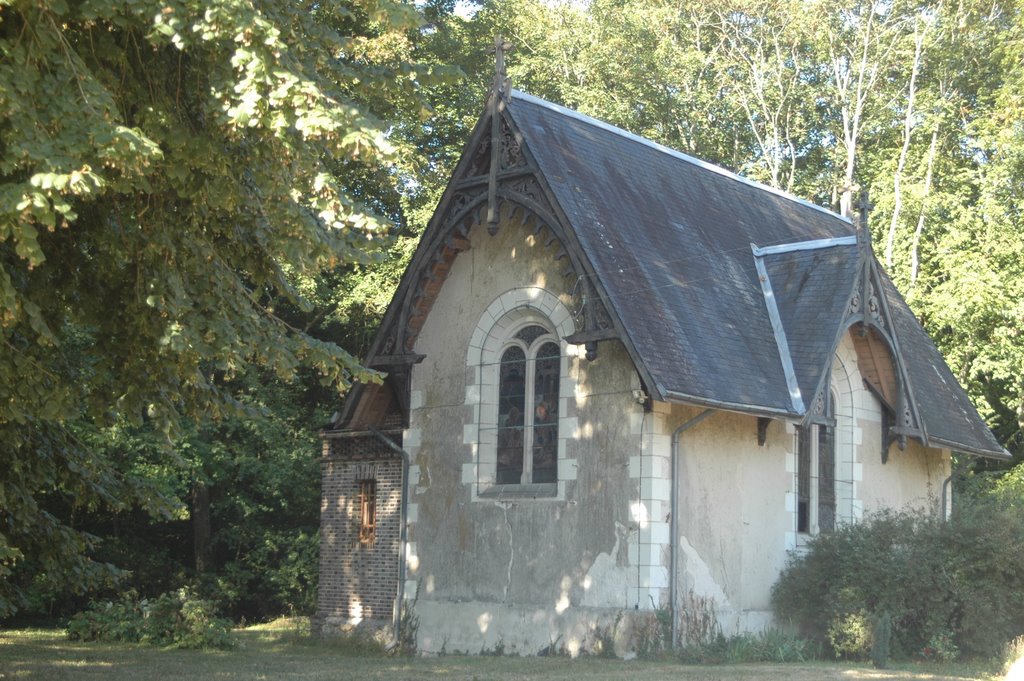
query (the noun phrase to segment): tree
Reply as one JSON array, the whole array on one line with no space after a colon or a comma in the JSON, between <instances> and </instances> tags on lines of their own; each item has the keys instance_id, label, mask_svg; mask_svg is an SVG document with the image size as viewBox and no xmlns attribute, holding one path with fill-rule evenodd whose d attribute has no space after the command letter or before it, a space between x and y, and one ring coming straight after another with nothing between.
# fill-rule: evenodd
<instances>
[{"instance_id":1,"label":"tree","mask_svg":"<svg viewBox=\"0 0 1024 681\"><path fill-rule=\"evenodd\" d=\"M10 613L19 601L10 570L30 560L39 580L85 588L112 573L88 558L95 539L74 527L74 509L138 504L157 512L151 487L104 456L92 440L114 423L148 424L173 437L183 416L219 417L246 412L230 390L231 378L255 366L288 380L303 366L314 369L322 383L343 391L352 379L375 380L347 351L287 322L278 311L285 305L309 311L308 282L322 270L371 261L390 229L358 182L358 168L387 166L395 156L377 112L389 114L396 102L417 101L417 85L439 74L430 67L408 61L408 36L421 19L412 4L390 0L335 2L96 0L78 3L21 0L0 7L0 331L0 435L6 464L0 470L0 616ZM72 509L65 519L47 510L57 505Z\"/></svg>"},{"instance_id":2,"label":"tree","mask_svg":"<svg viewBox=\"0 0 1024 681\"><path fill-rule=\"evenodd\" d=\"M799 166L813 149L812 136L816 117L814 92L815 78L813 56L810 52L810 34L803 25L805 10L801 3L775 2L759 5L754 12L727 6L719 11L717 31L722 34L724 47L719 74L723 90L742 112L757 144L750 152L754 158L745 170L753 178L790 192L794 191Z\"/></svg>"}]
</instances>

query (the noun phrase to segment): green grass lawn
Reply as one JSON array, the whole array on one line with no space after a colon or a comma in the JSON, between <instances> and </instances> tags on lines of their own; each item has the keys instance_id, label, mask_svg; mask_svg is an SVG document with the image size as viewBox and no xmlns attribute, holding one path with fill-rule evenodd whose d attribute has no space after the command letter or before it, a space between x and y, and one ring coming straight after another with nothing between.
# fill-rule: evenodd
<instances>
[{"instance_id":1,"label":"green grass lawn","mask_svg":"<svg viewBox=\"0 0 1024 681\"><path fill-rule=\"evenodd\" d=\"M301 681L443 679L447 681L469 681L491 679L523 679L607 681L623 679L653 681L669 680L704 681L755 680L836 681L916 679L934 681L972 679L993 680L998 678L978 666L904 665L893 670L877 671L866 666L820 662L802 664L687 666L669 661L627 661L595 659L442 656L438 657L386 657L350 645L314 643L287 626L262 626L237 631L238 647L228 652L169 650L137 645L69 642L60 630L40 629L0 630L0 681L31 679L62 681L157 681L186 680L249 681L270 680Z\"/></svg>"}]
</instances>

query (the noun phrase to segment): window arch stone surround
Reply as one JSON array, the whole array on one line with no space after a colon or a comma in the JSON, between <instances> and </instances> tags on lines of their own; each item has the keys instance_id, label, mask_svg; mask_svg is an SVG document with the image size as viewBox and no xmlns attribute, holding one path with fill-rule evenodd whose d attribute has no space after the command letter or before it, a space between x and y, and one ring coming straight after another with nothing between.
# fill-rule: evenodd
<instances>
[{"instance_id":1,"label":"window arch stone surround","mask_svg":"<svg viewBox=\"0 0 1024 681\"><path fill-rule=\"evenodd\" d=\"M481 315L470 338L466 359L467 375L466 404L470 418L464 427L464 440L471 450L471 462L464 465L462 482L471 486L472 499L503 497L531 497L557 500L565 499L565 483L576 478L576 462L566 457L566 443L575 437L578 421L570 412L571 397L575 395L577 382L573 365L580 349L563 340L577 331L572 315L556 294L542 287L531 286L511 289L497 296ZM497 428L499 369L500 358L517 332L530 325L539 325L545 328L551 341L559 345L559 381L557 439L557 470L555 483L500 485L496 484L497 462Z\"/></svg>"}]
</instances>

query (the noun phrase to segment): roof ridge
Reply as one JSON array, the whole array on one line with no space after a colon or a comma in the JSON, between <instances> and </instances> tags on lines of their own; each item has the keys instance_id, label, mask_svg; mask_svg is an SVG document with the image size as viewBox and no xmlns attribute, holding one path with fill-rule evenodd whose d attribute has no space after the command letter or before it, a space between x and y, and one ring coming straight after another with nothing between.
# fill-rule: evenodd
<instances>
[{"instance_id":1,"label":"roof ridge","mask_svg":"<svg viewBox=\"0 0 1024 681\"><path fill-rule=\"evenodd\" d=\"M812 250L841 246L857 245L857 238L854 234L849 236L797 241L761 247L751 243L751 247L755 257L799 251Z\"/></svg>"},{"instance_id":2,"label":"roof ridge","mask_svg":"<svg viewBox=\"0 0 1024 681\"><path fill-rule=\"evenodd\" d=\"M557 112L583 122L613 133L657 150L694 165L755 188L827 214L842 221L852 224L851 218L838 214L831 210L777 188L747 178L721 167L694 157L608 123L516 89L511 89L511 96Z\"/></svg>"}]
</instances>

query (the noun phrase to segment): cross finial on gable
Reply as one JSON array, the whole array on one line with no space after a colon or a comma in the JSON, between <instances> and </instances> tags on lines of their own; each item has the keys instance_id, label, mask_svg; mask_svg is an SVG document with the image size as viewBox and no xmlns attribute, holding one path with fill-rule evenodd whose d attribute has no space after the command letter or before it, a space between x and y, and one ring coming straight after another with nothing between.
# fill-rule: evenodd
<instances>
[{"instance_id":1,"label":"cross finial on gable","mask_svg":"<svg viewBox=\"0 0 1024 681\"><path fill-rule=\"evenodd\" d=\"M857 236L858 243L863 250L871 250L871 238L869 228L869 215L874 206L870 201L869 197L868 188L861 189L857 206L858 214L855 227Z\"/></svg>"},{"instance_id":2,"label":"cross finial on gable","mask_svg":"<svg viewBox=\"0 0 1024 681\"><path fill-rule=\"evenodd\" d=\"M496 190L497 184L497 174L499 169L501 116L501 111L509 101L510 93L510 85L505 70L504 56L507 51L511 50L512 45L500 35L496 35L493 50L495 54L495 72L491 95L487 101L491 119L490 142L490 152L491 156L488 186L487 230L492 235L497 234L499 219Z\"/></svg>"},{"instance_id":3,"label":"cross finial on gable","mask_svg":"<svg viewBox=\"0 0 1024 681\"><path fill-rule=\"evenodd\" d=\"M491 50L495 55L495 73L492 85L492 92L501 97L507 100L509 95L510 86L505 67L505 54L512 49L512 44L504 39L501 35L496 35L494 45Z\"/></svg>"},{"instance_id":4,"label":"cross finial on gable","mask_svg":"<svg viewBox=\"0 0 1024 681\"><path fill-rule=\"evenodd\" d=\"M871 202L870 203L868 190L866 188L861 191L858 206L860 221L860 225L862 229L867 229L868 225L868 219L870 211L875 207Z\"/></svg>"}]
</instances>

